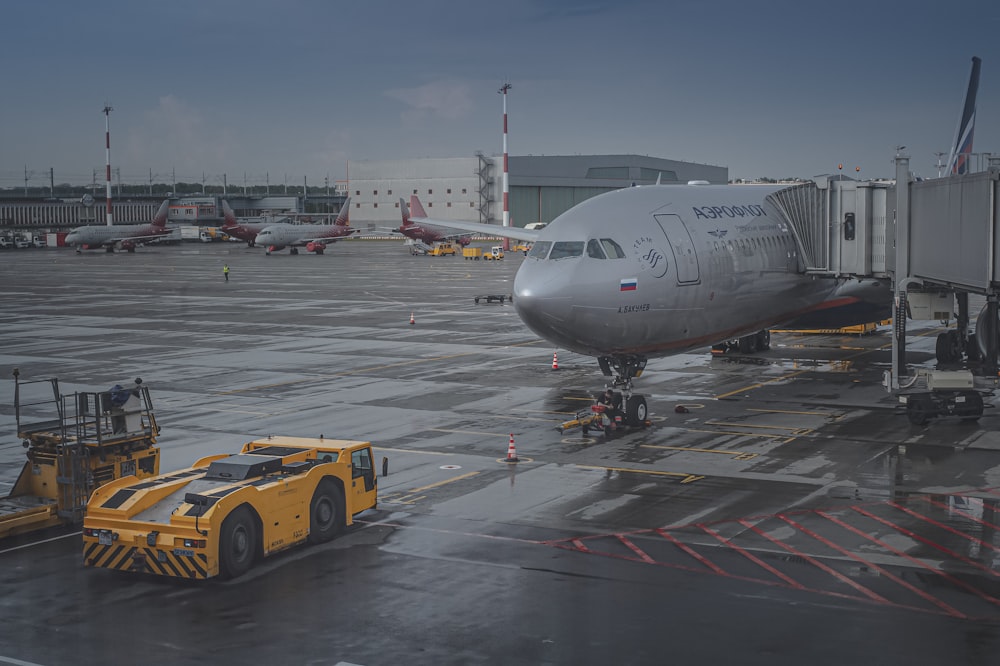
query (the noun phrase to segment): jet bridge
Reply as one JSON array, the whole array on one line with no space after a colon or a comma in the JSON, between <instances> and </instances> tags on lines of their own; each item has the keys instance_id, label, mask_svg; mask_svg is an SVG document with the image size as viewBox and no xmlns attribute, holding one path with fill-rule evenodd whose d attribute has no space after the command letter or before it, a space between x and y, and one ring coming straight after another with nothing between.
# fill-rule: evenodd
<instances>
[{"instance_id":1,"label":"jet bridge","mask_svg":"<svg viewBox=\"0 0 1000 666\"><path fill-rule=\"evenodd\" d=\"M950 395L962 404L972 391L992 390L998 386L998 343L1000 308L1000 159L992 158L987 171L923 181L911 180L908 157L896 156L896 181L860 181L826 176L811 183L789 187L766 198L788 224L796 239L802 273L833 279L891 279L893 294L893 368L884 381L888 390L899 392L903 401L907 391L924 395ZM909 373L905 360L906 318L948 321L955 317L958 326L938 336L936 353L941 371ZM968 296L982 296L986 301L972 331ZM955 404L921 402L923 410L964 415L964 411L949 411ZM962 369L963 377L944 376ZM982 406L979 394L973 402Z\"/></svg>"}]
</instances>

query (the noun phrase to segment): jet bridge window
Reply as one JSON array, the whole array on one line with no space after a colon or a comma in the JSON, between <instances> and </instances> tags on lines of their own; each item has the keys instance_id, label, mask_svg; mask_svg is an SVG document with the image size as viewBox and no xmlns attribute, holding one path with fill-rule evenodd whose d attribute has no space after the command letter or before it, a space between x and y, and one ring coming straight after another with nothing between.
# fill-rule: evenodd
<instances>
[{"instance_id":1,"label":"jet bridge window","mask_svg":"<svg viewBox=\"0 0 1000 666\"><path fill-rule=\"evenodd\" d=\"M596 239L590 239L587 243L587 256L596 259L606 259L605 254L598 240Z\"/></svg>"},{"instance_id":2,"label":"jet bridge window","mask_svg":"<svg viewBox=\"0 0 1000 666\"><path fill-rule=\"evenodd\" d=\"M536 241L529 252L528 257L540 259L545 259L551 249L552 243L551 241Z\"/></svg>"},{"instance_id":3,"label":"jet bridge window","mask_svg":"<svg viewBox=\"0 0 1000 666\"><path fill-rule=\"evenodd\" d=\"M608 258L615 259L625 258L625 254L620 245L611 239L605 238L601 239L601 243Z\"/></svg>"},{"instance_id":4,"label":"jet bridge window","mask_svg":"<svg viewBox=\"0 0 1000 666\"><path fill-rule=\"evenodd\" d=\"M581 257L584 249L584 241L558 241L553 243L553 247L549 255L549 260L555 260L565 258Z\"/></svg>"}]
</instances>

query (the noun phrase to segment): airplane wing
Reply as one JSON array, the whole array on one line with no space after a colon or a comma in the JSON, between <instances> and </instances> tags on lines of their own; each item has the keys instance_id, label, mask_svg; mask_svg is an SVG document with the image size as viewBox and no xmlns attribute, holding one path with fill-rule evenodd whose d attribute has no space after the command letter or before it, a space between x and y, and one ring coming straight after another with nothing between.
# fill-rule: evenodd
<instances>
[{"instance_id":1,"label":"airplane wing","mask_svg":"<svg viewBox=\"0 0 1000 666\"><path fill-rule=\"evenodd\" d=\"M299 238L289 245L295 245L293 246L306 245L310 243L321 243L326 244L335 242L338 240L349 237L351 235L362 232L362 229L352 228L347 233L341 236L327 236L307 237Z\"/></svg>"},{"instance_id":2,"label":"airplane wing","mask_svg":"<svg viewBox=\"0 0 1000 666\"><path fill-rule=\"evenodd\" d=\"M104 247L112 247L118 244L125 244L140 245L157 243L163 240L173 238L172 233L162 233L164 234L152 235L128 236L118 237L102 240L99 244Z\"/></svg>"},{"instance_id":3,"label":"airplane wing","mask_svg":"<svg viewBox=\"0 0 1000 666\"><path fill-rule=\"evenodd\" d=\"M472 233L478 233L489 236L497 236L532 242L538 239L539 232L528 230L518 227L504 227L500 225L448 220L443 220L420 217L411 217L410 220L415 223L432 225L465 231L465 234L454 234L455 237Z\"/></svg>"},{"instance_id":4,"label":"airplane wing","mask_svg":"<svg viewBox=\"0 0 1000 666\"><path fill-rule=\"evenodd\" d=\"M532 242L536 241L540 232L516 227L504 227L500 225L460 221L433 219L423 216L424 210L416 196L411 196L409 220L414 223L431 225L464 231L466 234L456 234L456 236L467 235L471 233L478 233L486 235L503 237Z\"/></svg>"}]
</instances>

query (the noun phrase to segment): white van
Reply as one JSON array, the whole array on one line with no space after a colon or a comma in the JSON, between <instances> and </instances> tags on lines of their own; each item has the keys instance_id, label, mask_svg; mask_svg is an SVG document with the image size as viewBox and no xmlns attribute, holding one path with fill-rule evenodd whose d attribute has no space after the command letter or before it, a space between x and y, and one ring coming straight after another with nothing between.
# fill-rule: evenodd
<instances>
[{"instance_id":1,"label":"white van","mask_svg":"<svg viewBox=\"0 0 1000 666\"><path fill-rule=\"evenodd\" d=\"M532 223L525 225L524 230L540 230L547 226L547 223L539 222L535 222L537 223Z\"/></svg>"}]
</instances>

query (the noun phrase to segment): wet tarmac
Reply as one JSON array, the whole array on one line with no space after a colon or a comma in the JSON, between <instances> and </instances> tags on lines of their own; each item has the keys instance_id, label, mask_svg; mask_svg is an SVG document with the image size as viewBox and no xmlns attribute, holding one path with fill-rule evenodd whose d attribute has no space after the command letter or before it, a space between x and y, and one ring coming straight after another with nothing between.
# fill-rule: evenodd
<instances>
[{"instance_id":1,"label":"wet tarmac","mask_svg":"<svg viewBox=\"0 0 1000 666\"><path fill-rule=\"evenodd\" d=\"M803 664L995 664L1000 657L1000 419L991 399L978 422L944 418L914 427L880 385L890 361L888 328L864 337L775 333L768 353L713 358L707 350L651 361L636 387L648 398L652 427L610 436L556 428L588 405L604 382L595 360L562 351L552 371L553 349L524 328L509 302L475 302L476 296L510 294L519 254L497 263L411 255L399 241L338 242L324 256L272 254L238 244L190 244L118 254L42 250L0 251L0 374L19 366L23 379L59 377L63 391L99 390L140 377L150 388L161 427L162 472L269 434L370 440L390 473L380 479L380 509L363 513L347 534L324 546L299 548L264 561L242 579L197 584L83 568L78 532L56 529L0 541L0 663L291 664ZM0 379L0 492L7 493L24 460L13 417L13 380ZM932 367L935 326L912 325L910 363ZM520 463L504 462L512 435Z\"/></svg>"}]
</instances>

